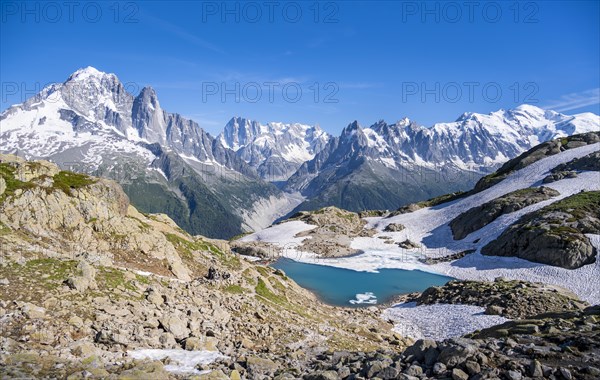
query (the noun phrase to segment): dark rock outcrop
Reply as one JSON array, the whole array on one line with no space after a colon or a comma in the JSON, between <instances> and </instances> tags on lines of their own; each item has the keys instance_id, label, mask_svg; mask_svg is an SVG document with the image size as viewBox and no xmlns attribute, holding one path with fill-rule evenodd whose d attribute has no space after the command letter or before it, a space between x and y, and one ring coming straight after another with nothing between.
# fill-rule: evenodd
<instances>
[{"instance_id":1,"label":"dark rock outcrop","mask_svg":"<svg viewBox=\"0 0 600 380\"><path fill-rule=\"evenodd\" d=\"M576 194L524 216L505 230L499 237L482 248L481 253L487 255L519 257L531 261L571 269L579 268L584 265L594 263L597 255L596 249L585 234L600 234L600 191L593 191Z\"/></svg>"},{"instance_id":2,"label":"dark rock outcrop","mask_svg":"<svg viewBox=\"0 0 600 380\"><path fill-rule=\"evenodd\" d=\"M494 173L484 177L479 180L474 188L470 193L477 193L490 187L503 180L506 176L514 171L521 169L544 158L554 155L566 150L600 142L600 132L590 132L557 139L540 144L520 155L508 161L499 169Z\"/></svg>"},{"instance_id":3,"label":"dark rock outcrop","mask_svg":"<svg viewBox=\"0 0 600 380\"><path fill-rule=\"evenodd\" d=\"M405 226L401 224L395 223L391 223L384 228L384 232L397 232L401 231L405 229Z\"/></svg>"},{"instance_id":4,"label":"dark rock outcrop","mask_svg":"<svg viewBox=\"0 0 600 380\"><path fill-rule=\"evenodd\" d=\"M461 240L471 233L478 230L492 222L502 215L514 212L536 203L546 200L559 195L559 192L553 189L544 187L538 188L528 188L515 191L493 200L477 207L474 207L461 214L449 223L451 229L455 240Z\"/></svg>"},{"instance_id":5,"label":"dark rock outcrop","mask_svg":"<svg viewBox=\"0 0 600 380\"><path fill-rule=\"evenodd\" d=\"M572 178L577 177L577 171L600 171L600 151L597 151L583 157L577 158L563 164L559 165L553 169L551 174L544 178L543 183L548 183L567 178Z\"/></svg>"}]
</instances>

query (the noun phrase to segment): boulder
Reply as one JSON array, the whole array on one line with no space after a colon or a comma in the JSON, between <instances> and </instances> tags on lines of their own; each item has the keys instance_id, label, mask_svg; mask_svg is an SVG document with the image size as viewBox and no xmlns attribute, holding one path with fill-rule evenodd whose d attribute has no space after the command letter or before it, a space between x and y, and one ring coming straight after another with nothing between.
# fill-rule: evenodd
<instances>
[{"instance_id":1,"label":"boulder","mask_svg":"<svg viewBox=\"0 0 600 380\"><path fill-rule=\"evenodd\" d=\"M266 376L274 374L279 367L276 363L271 360L253 356L249 356L246 361L246 368L250 375L254 378L258 378L262 376Z\"/></svg>"},{"instance_id":2,"label":"boulder","mask_svg":"<svg viewBox=\"0 0 600 380\"><path fill-rule=\"evenodd\" d=\"M151 290L147 292L146 298L149 302L158 307L159 307L164 304L164 301L163 296L156 291L152 290Z\"/></svg>"},{"instance_id":3,"label":"boulder","mask_svg":"<svg viewBox=\"0 0 600 380\"><path fill-rule=\"evenodd\" d=\"M38 306L31 303L25 302L21 307L21 311L26 318L31 319L41 319L46 318L46 309L43 308Z\"/></svg>"},{"instance_id":4,"label":"boulder","mask_svg":"<svg viewBox=\"0 0 600 380\"><path fill-rule=\"evenodd\" d=\"M421 366L413 364L403 372L409 376L418 377L420 377L423 373L423 369Z\"/></svg>"},{"instance_id":5,"label":"boulder","mask_svg":"<svg viewBox=\"0 0 600 380\"><path fill-rule=\"evenodd\" d=\"M389 366L379 371L381 372L377 373L377 377L378 377L385 380L390 379L394 379L398 378L399 371L396 368Z\"/></svg>"},{"instance_id":6,"label":"boulder","mask_svg":"<svg viewBox=\"0 0 600 380\"><path fill-rule=\"evenodd\" d=\"M384 228L384 232L397 232L401 231L405 229L405 226L401 224L397 223L390 223Z\"/></svg>"},{"instance_id":7,"label":"boulder","mask_svg":"<svg viewBox=\"0 0 600 380\"><path fill-rule=\"evenodd\" d=\"M83 357L88 357L93 355L97 355L99 350L91 343L89 342L77 342L72 345L71 346L71 353L76 356Z\"/></svg>"},{"instance_id":8,"label":"boulder","mask_svg":"<svg viewBox=\"0 0 600 380\"><path fill-rule=\"evenodd\" d=\"M89 287L90 289L90 284L89 280L79 276L75 276L67 279L65 282L68 287L79 292L85 292Z\"/></svg>"},{"instance_id":9,"label":"boulder","mask_svg":"<svg viewBox=\"0 0 600 380\"><path fill-rule=\"evenodd\" d=\"M469 379L469 375L462 370L458 368L454 368L452 371L452 379L455 380L467 380Z\"/></svg>"},{"instance_id":10,"label":"boulder","mask_svg":"<svg viewBox=\"0 0 600 380\"><path fill-rule=\"evenodd\" d=\"M543 377L544 375L541 363L537 360L532 360L530 363L528 368L530 376L535 378L538 377Z\"/></svg>"},{"instance_id":11,"label":"boulder","mask_svg":"<svg viewBox=\"0 0 600 380\"><path fill-rule=\"evenodd\" d=\"M441 375L445 373L446 373L447 369L446 365L442 364L444 363L436 362L433 366L432 371L434 375Z\"/></svg>"},{"instance_id":12,"label":"boulder","mask_svg":"<svg viewBox=\"0 0 600 380\"><path fill-rule=\"evenodd\" d=\"M408 239L405 240L399 243L398 244L399 247L405 249L413 249L422 247L420 245L420 244L414 242Z\"/></svg>"},{"instance_id":13,"label":"boulder","mask_svg":"<svg viewBox=\"0 0 600 380\"><path fill-rule=\"evenodd\" d=\"M337 380L341 377L339 377L337 372L332 370L328 370L326 371L319 371L313 374L309 375L304 378L307 380Z\"/></svg>"},{"instance_id":14,"label":"boulder","mask_svg":"<svg viewBox=\"0 0 600 380\"><path fill-rule=\"evenodd\" d=\"M164 330L172 334L176 340L181 340L189 336L189 332L187 328L187 321L182 320L182 318L172 315L170 315L159 319L159 321Z\"/></svg>"},{"instance_id":15,"label":"boulder","mask_svg":"<svg viewBox=\"0 0 600 380\"><path fill-rule=\"evenodd\" d=\"M430 339L419 339L411 346L407 348L404 352L404 357L411 357L415 360L419 362L423 362L427 353L431 349L436 350L437 346L436 342Z\"/></svg>"},{"instance_id":16,"label":"boulder","mask_svg":"<svg viewBox=\"0 0 600 380\"><path fill-rule=\"evenodd\" d=\"M577 193L523 216L517 221L504 230L500 236L483 247L481 251L482 255L507 256L518 257L526 260L569 269L576 269L585 265L595 263L597 254L596 249L585 234L600 234L600 192L594 191Z\"/></svg>"},{"instance_id":17,"label":"boulder","mask_svg":"<svg viewBox=\"0 0 600 380\"><path fill-rule=\"evenodd\" d=\"M441 349L438 361L442 363L451 368L456 366L464 362L469 358L476 354L477 350L475 346L465 341L461 341L457 339L452 341L449 345L447 345Z\"/></svg>"}]
</instances>

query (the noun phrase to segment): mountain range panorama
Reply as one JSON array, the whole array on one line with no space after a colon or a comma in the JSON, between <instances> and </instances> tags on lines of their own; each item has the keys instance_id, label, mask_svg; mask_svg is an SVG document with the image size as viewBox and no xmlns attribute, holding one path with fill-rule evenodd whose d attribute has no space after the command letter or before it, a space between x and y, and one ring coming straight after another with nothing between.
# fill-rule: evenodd
<instances>
[{"instance_id":1,"label":"mountain range panorama","mask_svg":"<svg viewBox=\"0 0 600 380\"><path fill-rule=\"evenodd\" d=\"M116 76L88 67L77 71L64 82L47 86L37 95L0 113L0 152L23 154L29 158L47 158L63 166L76 165L89 173L117 178L135 205L145 212L165 212L187 231L215 237L229 237L246 231L264 228L278 218L300 210L310 210L326 206L336 206L353 211L372 209L390 209L453 191L469 189L482 176L490 172L506 161L547 140L600 129L599 116L590 113L567 115L529 105L523 105L511 110L501 110L488 114L464 113L454 122L436 124L429 129L405 118L391 125L382 120L366 128L353 121L335 137L318 127L294 123L262 123L239 117L232 118L217 137L213 137L192 120L162 109L156 93L151 87L144 87L137 96L130 94ZM455 178L452 183L444 183L440 178Z\"/></svg>"}]
</instances>

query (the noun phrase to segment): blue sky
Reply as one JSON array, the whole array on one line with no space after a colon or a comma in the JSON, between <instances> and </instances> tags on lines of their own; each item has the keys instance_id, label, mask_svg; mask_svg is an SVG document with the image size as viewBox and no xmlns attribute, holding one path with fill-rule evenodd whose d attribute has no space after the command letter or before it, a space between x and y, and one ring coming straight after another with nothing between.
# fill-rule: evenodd
<instances>
[{"instance_id":1,"label":"blue sky","mask_svg":"<svg viewBox=\"0 0 600 380\"><path fill-rule=\"evenodd\" d=\"M156 89L163 109L188 116L215 135L232 116L243 116L264 122L276 121L318 124L329 132L336 133L354 119L367 126L382 118L390 123L406 116L424 125L454 120L464 111L485 113L526 103L573 113L590 111L600 114L600 22L599 1L473 2L278 2L176 2L145 1L80 3L70 10L63 2L2 2L0 48L3 109L20 102L45 83L64 81L73 70L90 65L115 74L134 92L149 84ZM12 91L16 82L21 91Z\"/></svg>"}]
</instances>

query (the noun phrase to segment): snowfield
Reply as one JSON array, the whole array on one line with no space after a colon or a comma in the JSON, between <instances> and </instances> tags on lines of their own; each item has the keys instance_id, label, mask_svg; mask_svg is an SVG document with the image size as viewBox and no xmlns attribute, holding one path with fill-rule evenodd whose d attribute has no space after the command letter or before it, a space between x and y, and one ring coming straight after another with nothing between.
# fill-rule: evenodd
<instances>
[{"instance_id":1,"label":"snowfield","mask_svg":"<svg viewBox=\"0 0 600 380\"><path fill-rule=\"evenodd\" d=\"M486 256L480 255L480 249L498 236L510 225L526 214L581 191L600 190L600 172L582 172L575 178L566 179L543 185L559 191L560 195L549 200L532 205L513 213L503 215L483 228L458 241L453 239L448 223L463 212L513 191L529 187L542 185L542 180L558 165L600 150L600 143L568 150L543 159L509 175L505 180L477 194L440 205L389 218L367 218L367 227L374 228L380 232L374 236L355 238L350 247L364 251L359 255L343 258L319 259L314 253L297 251L304 238L296 238L295 234L315 228L305 223L296 221L284 223L245 237L246 241L260 241L271 242L285 249L283 255L300 262L338 267L359 271L376 271L383 268L412 270L416 269L466 280L493 280L497 277L547 283L568 289L593 305L600 303L600 261L574 270L570 270L531 262L517 258ZM484 309L476 306L439 304L417 306L413 303L396 305L384 311L381 317L394 321L396 330L403 335L419 338L441 339L458 336L507 321L503 317L483 315ZM418 260L427 257L443 257L469 249L476 251L458 260L428 265ZM408 239L421 245L419 249L403 249L394 244L386 244L378 236L388 236L399 242ZM401 223L407 228L399 232L382 232L389 223ZM354 303L368 303L372 299L366 294L358 294ZM600 235L587 235L595 247L600 250Z\"/></svg>"},{"instance_id":2,"label":"snowfield","mask_svg":"<svg viewBox=\"0 0 600 380\"><path fill-rule=\"evenodd\" d=\"M291 221L284 223L275 225L256 233L251 234L243 237L239 240L247 242L256 241L271 243L283 248L286 247L293 248L299 246L308 237L294 237L299 233L312 230L317 227L314 225L310 225L302 221Z\"/></svg>"},{"instance_id":3,"label":"snowfield","mask_svg":"<svg viewBox=\"0 0 600 380\"><path fill-rule=\"evenodd\" d=\"M459 337L471 332L503 323L509 320L499 316L485 315L483 307L466 305L442 304L425 305L417 306L415 302L396 305L387 309L382 313L382 319L394 321L393 330L404 336L416 339L427 338L437 340Z\"/></svg>"},{"instance_id":4,"label":"snowfield","mask_svg":"<svg viewBox=\"0 0 600 380\"><path fill-rule=\"evenodd\" d=\"M167 358L170 360L170 364L164 366L165 370L170 372L188 374L202 374L211 372L209 371L199 371L196 367L201 364L205 365L227 357L218 352L212 351L188 351L180 349L138 349L140 350L128 351L129 356L138 360L162 360Z\"/></svg>"},{"instance_id":5,"label":"snowfield","mask_svg":"<svg viewBox=\"0 0 600 380\"><path fill-rule=\"evenodd\" d=\"M299 193L282 193L280 197L272 196L269 198L263 198L253 204L251 210L242 210L241 214L247 227L252 231L262 230L270 225L275 220L287 214L306 199Z\"/></svg>"}]
</instances>

